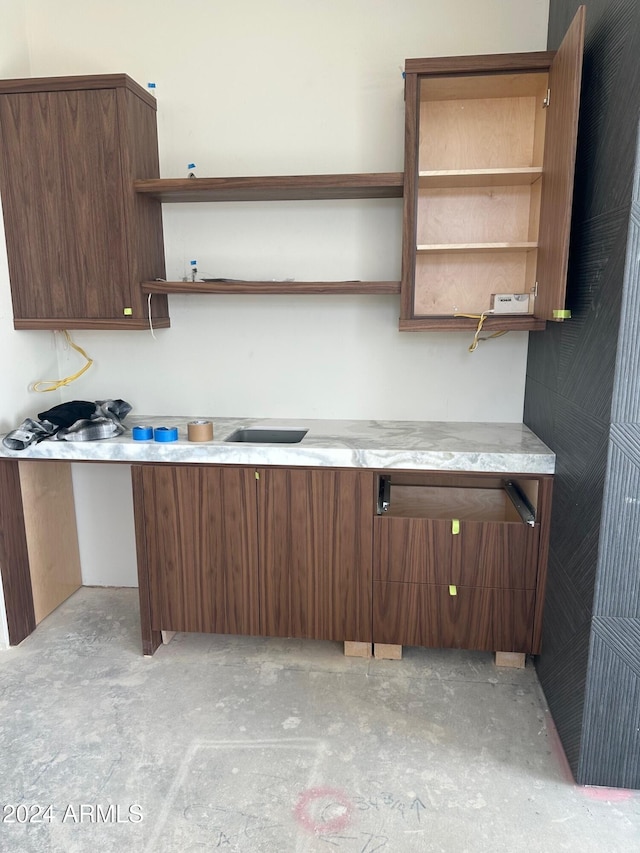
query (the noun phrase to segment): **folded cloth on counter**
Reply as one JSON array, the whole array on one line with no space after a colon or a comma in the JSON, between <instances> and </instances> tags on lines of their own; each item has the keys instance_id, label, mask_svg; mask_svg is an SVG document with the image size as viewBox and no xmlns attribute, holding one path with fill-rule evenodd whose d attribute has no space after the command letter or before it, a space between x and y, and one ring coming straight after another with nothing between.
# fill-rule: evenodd
<instances>
[{"instance_id":1,"label":"folded cloth on counter","mask_svg":"<svg viewBox=\"0 0 640 853\"><path fill-rule=\"evenodd\" d=\"M31 444L47 439L71 441L86 441L112 438L125 432L126 428L121 422L131 410L131 405L125 401L118 399L97 401L93 403L82 401L74 401L60 405L39 414L40 421L28 418L16 429L6 435L3 439L3 445L12 450L22 450Z\"/></svg>"},{"instance_id":2,"label":"folded cloth on counter","mask_svg":"<svg viewBox=\"0 0 640 853\"><path fill-rule=\"evenodd\" d=\"M14 450L22 450L33 443L37 443L53 435L58 428L52 423L45 421L37 421L28 417L18 428L8 433L3 439L3 445L8 448Z\"/></svg>"}]
</instances>

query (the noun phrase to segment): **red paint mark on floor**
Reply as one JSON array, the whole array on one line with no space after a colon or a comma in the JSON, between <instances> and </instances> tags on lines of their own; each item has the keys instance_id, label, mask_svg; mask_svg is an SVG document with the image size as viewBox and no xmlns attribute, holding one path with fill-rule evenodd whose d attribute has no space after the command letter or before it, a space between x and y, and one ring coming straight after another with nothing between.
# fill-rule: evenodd
<instances>
[{"instance_id":1,"label":"red paint mark on floor","mask_svg":"<svg viewBox=\"0 0 640 853\"><path fill-rule=\"evenodd\" d=\"M353 807L351 800L345 792L331 787L312 787L302 792L294 809L294 815L299 824L315 835L336 833L345 829L351 822Z\"/></svg>"},{"instance_id":2,"label":"red paint mark on floor","mask_svg":"<svg viewBox=\"0 0 640 853\"><path fill-rule=\"evenodd\" d=\"M637 793L628 789L609 788L605 787L585 786L583 789L585 796L593 800L605 802L619 802L626 801L633 798Z\"/></svg>"}]
</instances>

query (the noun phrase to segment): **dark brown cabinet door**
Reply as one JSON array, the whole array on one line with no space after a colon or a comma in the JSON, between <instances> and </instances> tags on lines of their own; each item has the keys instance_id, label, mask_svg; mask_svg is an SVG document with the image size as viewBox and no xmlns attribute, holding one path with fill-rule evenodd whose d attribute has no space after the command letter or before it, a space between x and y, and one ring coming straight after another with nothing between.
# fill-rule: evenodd
<instances>
[{"instance_id":1,"label":"dark brown cabinet door","mask_svg":"<svg viewBox=\"0 0 640 853\"><path fill-rule=\"evenodd\" d=\"M585 26L585 7L581 6L552 62L549 73L549 104L547 109L540 219L537 273L538 277L538 294L534 304L534 315L546 320L563 319L554 313L565 308L566 280L568 261L577 136Z\"/></svg>"},{"instance_id":2,"label":"dark brown cabinet door","mask_svg":"<svg viewBox=\"0 0 640 853\"><path fill-rule=\"evenodd\" d=\"M158 175L158 158L154 101L123 74L103 77L37 79L21 81L0 81L0 178L15 328L146 328L148 307L140 286L141 280L165 276L160 203L139 197L133 190L133 179ZM156 326L168 325L166 297L154 298L152 312Z\"/></svg>"},{"instance_id":3,"label":"dark brown cabinet door","mask_svg":"<svg viewBox=\"0 0 640 853\"><path fill-rule=\"evenodd\" d=\"M375 521L375 546L374 579L385 581L442 584L457 584L476 587L519 588L536 588L539 528L516 522L487 522L459 521L457 534L452 533L452 520L409 518L377 517Z\"/></svg>"},{"instance_id":4,"label":"dark brown cabinet door","mask_svg":"<svg viewBox=\"0 0 640 853\"><path fill-rule=\"evenodd\" d=\"M448 586L410 583L387 583L375 581L374 586L374 642L444 648L460 648L489 651L509 651L525 653L531 650L535 595L534 590L513 590L458 586L453 596Z\"/></svg>"},{"instance_id":5,"label":"dark brown cabinet door","mask_svg":"<svg viewBox=\"0 0 640 853\"><path fill-rule=\"evenodd\" d=\"M263 469L259 472L258 493L261 565L261 633L270 636L293 637L346 641L371 642L371 594L372 528L374 512L374 476L372 472L321 470Z\"/></svg>"},{"instance_id":6,"label":"dark brown cabinet door","mask_svg":"<svg viewBox=\"0 0 640 853\"><path fill-rule=\"evenodd\" d=\"M254 468L167 465L133 466L134 497L142 610L149 609L150 630L226 633L255 635L259 633L257 529ZM145 586L148 590L148 606L145 599Z\"/></svg>"}]
</instances>

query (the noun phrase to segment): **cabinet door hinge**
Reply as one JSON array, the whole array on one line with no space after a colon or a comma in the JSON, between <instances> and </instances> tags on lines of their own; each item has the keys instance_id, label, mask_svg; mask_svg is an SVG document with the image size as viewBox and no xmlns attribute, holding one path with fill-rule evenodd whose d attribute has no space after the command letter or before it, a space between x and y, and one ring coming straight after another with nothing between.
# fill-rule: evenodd
<instances>
[{"instance_id":1,"label":"cabinet door hinge","mask_svg":"<svg viewBox=\"0 0 640 853\"><path fill-rule=\"evenodd\" d=\"M544 97L543 102L543 108L548 108L550 104L550 88L547 88L546 96Z\"/></svg>"}]
</instances>

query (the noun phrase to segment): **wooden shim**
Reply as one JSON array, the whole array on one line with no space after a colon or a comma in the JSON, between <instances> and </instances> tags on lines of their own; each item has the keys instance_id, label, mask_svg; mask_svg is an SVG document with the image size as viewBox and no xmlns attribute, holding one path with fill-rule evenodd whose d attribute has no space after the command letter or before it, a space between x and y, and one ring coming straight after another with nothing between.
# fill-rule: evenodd
<instances>
[{"instance_id":1,"label":"wooden shim","mask_svg":"<svg viewBox=\"0 0 640 853\"><path fill-rule=\"evenodd\" d=\"M503 652L495 651L495 665L500 667L521 668L525 668L526 664L526 656L524 653L508 652Z\"/></svg>"},{"instance_id":2,"label":"wooden shim","mask_svg":"<svg viewBox=\"0 0 640 853\"><path fill-rule=\"evenodd\" d=\"M344 655L349 656L365 658L369 658L372 656L371 649L371 644L366 642L344 641Z\"/></svg>"},{"instance_id":3,"label":"wooden shim","mask_svg":"<svg viewBox=\"0 0 640 853\"><path fill-rule=\"evenodd\" d=\"M374 646L374 657L377 659L398 660L402 660L402 645L375 643Z\"/></svg>"}]
</instances>

